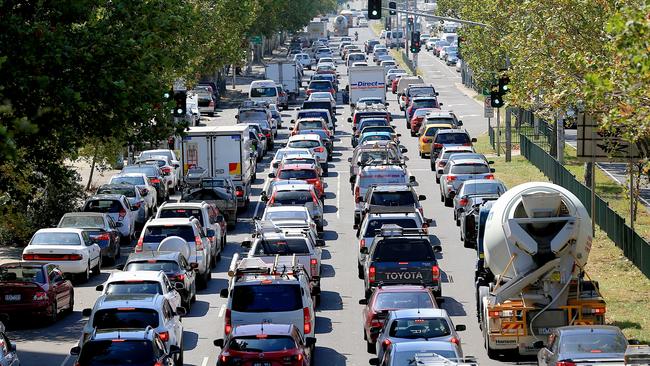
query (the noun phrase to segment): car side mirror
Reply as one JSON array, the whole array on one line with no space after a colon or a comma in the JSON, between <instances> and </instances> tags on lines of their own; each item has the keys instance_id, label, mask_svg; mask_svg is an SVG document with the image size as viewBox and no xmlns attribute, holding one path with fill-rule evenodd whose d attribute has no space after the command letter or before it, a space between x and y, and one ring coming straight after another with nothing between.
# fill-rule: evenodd
<instances>
[{"instance_id":1,"label":"car side mirror","mask_svg":"<svg viewBox=\"0 0 650 366\"><path fill-rule=\"evenodd\" d=\"M104 285L102 284L98 285L97 285L95 289L97 290L95 291L100 291L100 292L104 290Z\"/></svg>"},{"instance_id":2,"label":"car side mirror","mask_svg":"<svg viewBox=\"0 0 650 366\"><path fill-rule=\"evenodd\" d=\"M238 114L234 116L236 117L234 118L239 119L239 115Z\"/></svg>"},{"instance_id":3,"label":"car side mirror","mask_svg":"<svg viewBox=\"0 0 650 366\"><path fill-rule=\"evenodd\" d=\"M401 133L397 133L396 135L397 137L401 137L402 136Z\"/></svg>"},{"instance_id":4,"label":"car side mirror","mask_svg":"<svg viewBox=\"0 0 650 366\"><path fill-rule=\"evenodd\" d=\"M385 106L389 106L389 102L385 102L384 104Z\"/></svg>"},{"instance_id":5,"label":"car side mirror","mask_svg":"<svg viewBox=\"0 0 650 366\"><path fill-rule=\"evenodd\" d=\"M490 160L489 162L488 160L488 164L491 165L495 163L495 162Z\"/></svg>"},{"instance_id":6,"label":"car side mirror","mask_svg":"<svg viewBox=\"0 0 650 366\"><path fill-rule=\"evenodd\" d=\"M416 177L414 176L409 176L409 182L411 183L415 183L416 181Z\"/></svg>"},{"instance_id":7,"label":"car side mirror","mask_svg":"<svg viewBox=\"0 0 650 366\"><path fill-rule=\"evenodd\" d=\"M169 350L169 354L170 356L179 355L181 352L181 348L178 346L174 345L170 345Z\"/></svg>"},{"instance_id":8,"label":"car side mirror","mask_svg":"<svg viewBox=\"0 0 650 366\"><path fill-rule=\"evenodd\" d=\"M211 237L217 236L216 235L216 233L214 229L208 229L206 232L206 236Z\"/></svg>"},{"instance_id":9,"label":"car side mirror","mask_svg":"<svg viewBox=\"0 0 650 366\"><path fill-rule=\"evenodd\" d=\"M220 291L220 297L223 298L228 298L229 292L230 291L226 288L221 290Z\"/></svg>"},{"instance_id":10,"label":"car side mirror","mask_svg":"<svg viewBox=\"0 0 650 366\"><path fill-rule=\"evenodd\" d=\"M147 197L149 194L149 190L147 189L143 189L141 192L141 196L143 197Z\"/></svg>"},{"instance_id":11,"label":"car side mirror","mask_svg":"<svg viewBox=\"0 0 650 366\"><path fill-rule=\"evenodd\" d=\"M353 228L354 230L358 230L359 229L359 225L357 224L353 224Z\"/></svg>"},{"instance_id":12,"label":"car side mirror","mask_svg":"<svg viewBox=\"0 0 650 366\"><path fill-rule=\"evenodd\" d=\"M408 151L408 149L406 148L401 148L401 153L407 153Z\"/></svg>"},{"instance_id":13,"label":"car side mirror","mask_svg":"<svg viewBox=\"0 0 650 366\"><path fill-rule=\"evenodd\" d=\"M357 131L357 127L354 127L353 125L352 130L353 131Z\"/></svg>"},{"instance_id":14,"label":"car side mirror","mask_svg":"<svg viewBox=\"0 0 650 366\"><path fill-rule=\"evenodd\" d=\"M268 196L266 195L262 195L260 199L261 199L262 202L268 202L269 200Z\"/></svg>"},{"instance_id":15,"label":"car side mirror","mask_svg":"<svg viewBox=\"0 0 650 366\"><path fill-rule=\"evenodd\" d=\"M305 342L305 344L307 347L311 347L315 345L316 343L316 338L314 337L306 337Z\"/></svg>"},{"instance_id":16,"label":"car side mirror","mask_svg":"<svg viewBox=\"0 0 650 366\"><path fill-rule=\"evenodd\" d=\"M439 245L434 245L433 248L434 253L441 253L442 251L442 247Z\"/></svg>"},{"instance_id":17,"label":"car side mirror","mask_svg":"<svg viewBox=\"0 0 650 366\"><path fill-rule=\"evenodd\" d=\"M463 126L463 122L459 120L457 123L457 126Z\"/></svg>"},{"instance_id":18,"label":"car side mirror","mask_svg":"<svg viewBox=\"0 0 650 366\"><path fill-rule=\"evenodd\" d=\"M423 201L426 200L426 196L424 195L419 195L418 198L419 201Z\"/></svg>"},{"instance_id":19,"label":"car side mirror","mask_svg":"<svg viewBox=\"0 0 650 366\"><path fill-rule=\"evenodd\" d=\"M291 119L290 122L291 124L295 124L295 119Z\"/></svg>"},{"instance_id":20,"label":"car side mirror","mask_svg":"<svg viewBox=\"0 0 650 366\"><path fill-rule=\"evenodd\" d=\"M183 283L179 282L175 282L174 285L174 287L175 289L181 291L179 290L184 290L185 287L184 287Z\"/></svg>"},{"instance_id":21,"label":"car side mirror","mask_svg":"<svg viewBox=\"0 0 650 366\"><path fill-rule=\"evenodd\" d=\"M352 158L351 157L346 160L350 163L352 162Z\"/></svg>"},{"instance_id":22,"label":"car side mirror","mask_svg":"<svg viewBox=\"0 0 650 366\"><path fill-rule=\"evenodd\" d=\"M252 242L250 240L246 240L241 242L241 247L244 248L250 248L252 246Z\"/></svg>"},{"instance_id":23,"label":"car side mirror","mask_svg":"<svg viewBox=\"0 0 650 366\"><path fill-rule=\"evenodd\" d=\"M321 246L325 246L325 240L321 239L317 239L316 242L316 246L323 247Z\"/></svg>"},{"instance_id":24,"label":"car side mirror","mask_svg":"<svg viewBox=\"0 0 650 366\"><path fill-rule=\"evenodd\" d=\"M494 168L490 168L490 172L493 173L496 171Z\"/></svg>"},{"instance_id":25,"label":"car side mirror","mask_svg":"<svg viewBox=\"0 0 650 366\"><path fill-rule=\"evenodd\" d=\"M216 223L220 223L224 222L225 219L223 215L217 215L216 219Z\"/></svg>"},{"instance_id":26,"label":"car side mirror","mask_svg":"<svg viewBox=\"0 0 650 366\"><path fill-rule=\"evenodd\" d=\"M472 143L477 142L477 139L475 138L471 138L471 142L474 142Z\"/></svg>"},{"instance_id":27,"label":"car side mirror","mask_svg":"<svg viewBox=\"0 0 650 366\"><path fill-rule=\"evenodd\" d=\"M369 365L377 366L380 365L379 359L375 357L376 358L373 358L369 359Z\"/></svg>"},{"instance_id":28,"label":"car side mirror","mask_svg":"<svg viewBox=\"0 0 650 366\"><path fill-rule=\"evenodd\" d=\"M349 182L353 184L354 183L356 182L356 178L355 176L351 176L349 180Z\"/></svg>"},{"instance_id":29,"label":"car side mirror","mask_svg":"<svg viewBox=\"0 0 650 366\"><path fill-rule=\"evenodd\" d=\"M279 164L279 162L274 162L272 165L273 168L278 168Z\"/></svg>"},{"instance_id":30,"label":"car side mirror","mask_svg":"<svg viewBox=\"0 0 650 366\"><path fill-rule=\"evenodd\" d=\"M456 331L465 331L466 329L466 325L462 324L458 324L460 325L456 325L455 328Z\"/></svg>"},{"instance_id":31,"label":"car side mirror","mask_svg":"<svg viewBox=\"0 0 650 366\"><path fill-rule=\"evenodd\" d=\"M538 349L540 349L544 348L544 342L542 341L537 341L533 343L533 348Z\"/></svg>"},{"instance_id":32,"label":"car side mirror","mask_svg":"<svg viewBox=\"0 0 650 366\"><path fill-rule=\"evenodd\" d=\"M352 121L353 121L351 117L347 119L348 123L352 123Z\"/></svg>"},{"instance_id":33,"label":"car side mirror","mask_svg":"<svg viewBox=\"0 0 650 366\"><path fill-rule=\"evenodd\" d=\"M444 104L443 103L439 103L439 106L443 106Z\"/></svg>"},{"instance_id":34,"label":"car side mirror","mask_svg":"<svg viewBox=\"0 0 650 366\"><path fill-rule=\"evenodd\" d=\"M81 348L78 346L76 346L70 349L70 355L76 356L80 354L80 352Z\"/></svg>"},{"instance_id":35,"label":"car side mirror","mask_svg":"<svg viewBox=\"0 0 650 366\"><path fill-rule=\"evenodd\" d=\"M366 299L361 299L357 302L361 305L368 305L368 300Z\"/></svg>"},{"instance_id":36,"label":"car side mirror","mask_svg":"<svg viewBox=\"0 0 650 366\"><path fill-rule=\"evenodd\" d=\"M193 262L191 263L190 264L190 268L194 270L198 269L198 263L194 262Z\"/></svg>"},{"instance_id":37,"label":"car side mirror","mask_svg":"<svg viewBox=\"0 0 650 366\"><path fill-rule=\"evenodd\" d=\"M174 163L173 166L175 168L180 168L180 164L176 163Z\"/></svg>"},{"instance_id":38,"label":"car side mirror","mask_svg":"<svg viewBox=\"0 0 650 366\"><path fill-rule=\"evenodd\" d=\"M181 317L186 315L187 313L187 312L186 308L180 306L176 308L176 315L182 316Z\"/></svg>"},{"instance_id":39,"label":"car side mirror","mask_svg":"<svg viewBox=\"0 0 650 366\"><path fill-rule=\"evenodd\" d=\"M275 178L276 177L275 173L269 173L268 176L270 178Z\"/></svg>"},{"instance_id":40,"label":"car side mirror","mask_svg":"<svg viewBox=\"0 0 650 366\"><path fill-rule=\"evenodd\" d=\"M213 341L214 346L221 348L223 348L224 344L224 339L217 339Z\"/></svg>"},{"instance_id":41,"label":"car side mirror","mask_svg":"<svg viewBox=\"0 0 650 366\"><path fill-rule=\"evenodd\" d=\"M438 169L437 172L439 174L443 174L443 170L442 169Z\"/></svg>"},{"instance_id":42,"label":"car side mirror","mask_svg":"<svg viewBox=\"0 0 650 366\"><path fill-rule=\"evenodd\" d=\"M85 317L90 317L90 316L92 313L92 309L90 308L86 308L82 310L82 316Z\"/></svg>"},{"instance_id":43,"label":"car side mirror","mask_svg":"<svg viewBox=\"0 0 650 366\"><path fill-rule=\"evenodd\" d=\"M360 253L363 254L368 254L368 248L366 247L364 247L360 249Z\"/></svg>"}]
</instances>

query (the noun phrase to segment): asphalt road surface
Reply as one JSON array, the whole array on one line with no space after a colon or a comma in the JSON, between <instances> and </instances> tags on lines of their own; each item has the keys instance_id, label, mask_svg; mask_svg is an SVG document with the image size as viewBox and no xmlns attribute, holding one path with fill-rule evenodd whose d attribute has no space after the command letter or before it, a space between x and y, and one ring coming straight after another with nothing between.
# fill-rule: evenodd
<instances>
[{"instance_id":1,"label":"asphalt road surface","mask_svg":"<svg viewBox=\"0 0 650 366\"><path fill-rule=\"evenodd\" d=\"M315 366L366 365L372 356L367 353L362 334L361 306L357 301L363 297L363 282L356 277L356 253L358 246L352 226L353 210L353 197L350 190L347 158L351 156L350 136L351 128L347 122L350 112L349 107L340 105L337 112L338 124L334 159L330 166L325 204L325 218L327 222L324 235L327 244L323 251L322 302L317 312L316 324L317 342ZM488 359L476 319L473 278L475 255L472 250L463 248L449 208L445 208L439 199L439 189L429 168L429 161L418 157L416 141L406 130L404 116L397 106L395 95L389 94L390 109L404 145L409 151L408 167L419 183L418 192L428 197L423 203L425 216L434 220L436 224L430 230L432 242L438 242L444 247L439 260L443 275L443 307L449 312L455 324L466 324L467 330L461 334L464 353L477 357L481 365L513 364ZM212 341L223 336L223 318L226 300L219 297L219 290L227 286L226 271L233 254L239 250L239 243L249 237L251 217L257 212L261 213L264 207L258 197L266 180L258 178L248 211L242 215L235 231L228 234L229 242L206 290L200 291L190 313L183 319L184 329L185 365L215 365L219 349L213 346ZM81 309L92 307L98 294L94 287L103 282L114 269L104 268L101 275L76 288L74 312L49 327L27 326L9 332L16 345L23 365L69 366L74 363L68 355L69 349L76 345L85 321L81 316ZM481 105L461 91L459 74L424 50L419 56L419 67L426 72L425 80L434 84L446 109L454 110L464 122L464 127L474 136L484 132L486 128ZM204 123L211 125L235 125L235 109L220 110L215 118L205 118ZM290 119L296 114L294 110L283 112L285 129L280 130L281 140L286 139ZM258 165L259 177L267 177L270 154ZM359 28L359 44L371 37L371 28ZM348 84L344 65L339 67L342 89ZM132 248L123 247L123 253L127 254Z\"/></svg>"}]
</instances>

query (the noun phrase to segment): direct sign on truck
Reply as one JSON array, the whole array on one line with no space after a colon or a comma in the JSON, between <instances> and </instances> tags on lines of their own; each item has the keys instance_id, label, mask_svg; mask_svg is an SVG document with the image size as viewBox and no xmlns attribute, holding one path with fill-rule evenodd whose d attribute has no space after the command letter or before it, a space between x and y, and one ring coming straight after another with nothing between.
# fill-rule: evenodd
<instances>
[{"instance_id":1,"label":"direct sign on truck","mask_svg":"<svg viewBox=\"0 0 650 366\"><path fill-rule=\"evenodd\" d=\"M385 103L386 98L385 85L385 68L381 66L362 66L358 67L351 67L349 73L349 103L354 106L360 98L367 97L379 98Z\"/></svg>"}]
</instances>

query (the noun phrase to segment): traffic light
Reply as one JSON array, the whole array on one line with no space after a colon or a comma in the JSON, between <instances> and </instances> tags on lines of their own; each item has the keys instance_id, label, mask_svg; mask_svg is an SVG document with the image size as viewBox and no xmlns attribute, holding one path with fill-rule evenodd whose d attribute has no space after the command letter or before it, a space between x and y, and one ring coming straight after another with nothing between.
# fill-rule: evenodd
<instances>
[{"instance_id":1,"label":"traffic light","mask_svg":"<svg viewBox=\"0 0 650 366\"><path fill-rule=\"evenodd\" d=\"M421 44L420 33L419 31L415 31L411 33L411 40L410 51L413 53L417 53L419 52L421 48Z\"/></svg>"},{"instance_id":2,"label":"traffic light","mask_svg":"<svg viewBox=\"0 0 650 366\"><path fill-rule=\"evenodd\" d=\"M407 21L407 31L415 29L413 27L414 21L412 17L409 17Z\"/></svg>"},{"instance_id":3,"label":"traffic light","mask_svg":"<svg viewBox=\"0 0 650 366\"><path fill-rule=\"evenodd\" d=\"M499 108L503 106L504 105L503 96L499 91L499 86L497 85L493 85L490 90L491 106L495 108Z\"/></svg>"},{"instance_id":4,"label":"traffic light","mask_svg":"<svg viewBox=\"0 0 650 366\"><path fill-rule=\"evenodd\" d=\"M175 101L175 106L172 113L174 117L181 117L181 118L186 116L186 100L187 96L186 91L175 91L173 95L173 97Z\"/></svg>"},{"instance_id":5,"label":"traffic light","mask_svg":"<svg viewBox=\"0 0 650 366\"><path fill-rule=\"evenodd\" d=\"M498 84L498 92L502 95L504 95L510 91L509 85L508 85L510 81L508 76L503 76L499 77Z\"/></svg>"},{"instance_id":6,"label":"traffic light","mask_svg":"<svg viewBox=\"0 0 650 366\"><path fill-rule=\"evenodd\" d=\"M388 3L390 9L391 9L389 12L390 15L395 15L397 14L396 10L392 10L393 9L397 9L397 6L395 1L390 1L389 4Z\"/></svg>"},{"instance_id":7,"label":"traffic light","mask_svg":"<svg viewBox=\"0 0 650 366\"><path fill-rule=\"evenodd\" d=\"M382 13L381 15L382 7L382 0L368 0L368 19L381 19Z\"/></svg>"}]
</instances>

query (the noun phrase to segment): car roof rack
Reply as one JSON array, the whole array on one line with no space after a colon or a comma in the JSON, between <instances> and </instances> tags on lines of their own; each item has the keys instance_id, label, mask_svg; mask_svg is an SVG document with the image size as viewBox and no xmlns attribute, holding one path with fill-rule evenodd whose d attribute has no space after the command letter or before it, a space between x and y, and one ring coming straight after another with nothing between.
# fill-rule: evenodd
<instances>
[{"instance_id":1,"label":"car roof rack","mask_svg":"<svg viewBox=\"0 0 650 366\"><path fill-rule=\"evenodd\" d=\"M439 355L433 352L422 352L414 354L414 364L418 365L427 366L477 366L478 364L475 358L471 356L456 360L452 360Z\"/></svg>"},{"instance_id":2,"label":"car roof rack","mask_svg":"<svg viewBox=\"0 0 650 366\"><path fill-rule=\"evenodd\" d=\"M264 237L265 234L273 233L274 234L280 234L284 236L292 236L307 235L311 229L305 223L304 227L300 226L286 227L280 227L276 225L273 221L269 220L254 220L254 231L252 235L254 237Z\"/></svg>"},{"instance_id":3,"label":"car roof rack","mask_svg":"<svg viewBox=\"0 0 650 366\"><path fill-rule=\"evenodd\" d=\"M260 257L249 257L240 259L238 253L234 254L228 272L228 276L236 280L242 279L245 275L278 275L287 278L291 275L297 279L299 275L303 274L309 279L309 275L302 264L298 263L296 255L288 256L282 256L277 253L272 264L264 262Z\"/></svg>"},{"instance_id":4,"label":"car roof rack","mask_svg":"<svg viewBox=\"0 0 650 366\"><path fill-rule=\"evenodd\" d=\"M375 234L376 236L387 237L399 237L412 236L423 237L428 238L428 233L423 231L423 229L419 228L404 228L396 224L384 224L378 229L376 229Z\"/></svg>"},{"instance_id":5,"label":"car roof rack","mask_svg":"<svg viewBox=\"0 0 650 366\"><path fill-rule=\"evenodd\" d=\"M416 209L414 205L392 206L373 205L369 205L364 211L370 214L408 214L415 213Z\"/></svg>"}]
</instances>

